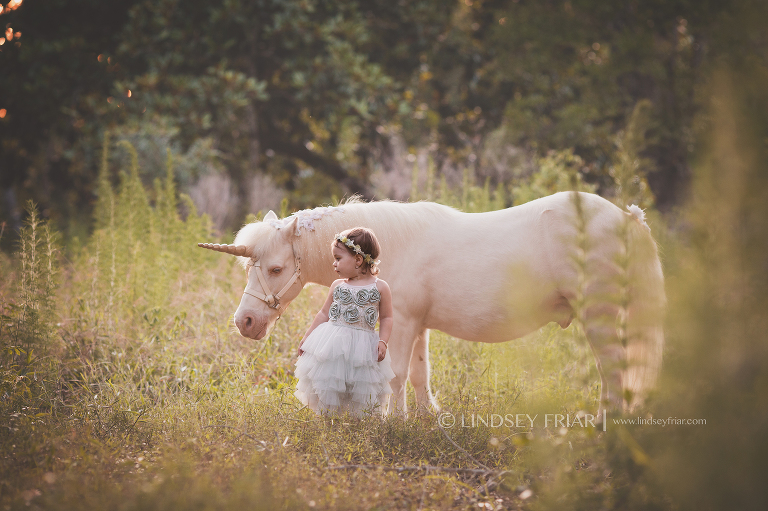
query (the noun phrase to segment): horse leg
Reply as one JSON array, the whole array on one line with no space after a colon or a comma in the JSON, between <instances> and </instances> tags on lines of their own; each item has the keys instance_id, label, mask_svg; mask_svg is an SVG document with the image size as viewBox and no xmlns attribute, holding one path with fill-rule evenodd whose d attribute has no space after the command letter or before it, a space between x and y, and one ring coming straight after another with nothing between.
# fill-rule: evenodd
<instances>
[{"instance_id":1,"label":"horse leg","mask_svg":"<svg viewBox=\"0 0 768 511\"><path fill-rule=\"evenodd\" d=\"M389 412L404 416L407 412L406 386L409 376L409 366L414 348L414 342L419 328L414 320L396 317L389 343L391 366L395 376L389 383L393 392L389 408Z\"/></svg>"},{"instance_id":2,"label":"horse leg","mask_svg":"<svg viewBox=\"0 0 768 511\"><path fill-rule=\"evenodd\" d=\"M425 408L430 407L437 412L439 408L430 390L430 386L429 343L429 330L425 329L417 334L410 362L410 374L409 379L414 388L417 408Z\"/></svg>"}]
</instances>

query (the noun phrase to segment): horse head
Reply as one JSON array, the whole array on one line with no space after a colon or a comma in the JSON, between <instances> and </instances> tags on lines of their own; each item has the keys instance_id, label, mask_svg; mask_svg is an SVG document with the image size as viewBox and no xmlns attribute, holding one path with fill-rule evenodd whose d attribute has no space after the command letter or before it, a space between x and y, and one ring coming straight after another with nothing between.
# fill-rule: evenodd
<instances>
[{"instance_id":1,"label":"horse head","mask_svg":"<svg viewBox=\"0 0 768 511\"><path fill-rule=\"evenodd\" d=\"M199 243L200 247L236 255L246 270L247 284L237 310L234 315L234 322L242 336L257 340L264 338L293 299L297 297L303 287L300 258L295 252L293 244L296 226L296 218L284 221L279 220L273 211L269 211L262 222L254 222L243 227L238 233L234 245L223 245Z\"/></svg>"}]
</instances>

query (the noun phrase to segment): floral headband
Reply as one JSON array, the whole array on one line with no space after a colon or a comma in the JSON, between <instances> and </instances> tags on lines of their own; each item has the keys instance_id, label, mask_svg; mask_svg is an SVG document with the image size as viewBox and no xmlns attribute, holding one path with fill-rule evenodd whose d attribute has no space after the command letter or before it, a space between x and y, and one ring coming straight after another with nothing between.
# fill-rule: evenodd
<instances>
[{"instance_id":1,"label":"floral headband","mask_svg":"<svg viewBox=\"0 0 768 511\"><path fill-rule=\"evenodd\" d=\"M374 260L370 255L363 252L360 246L356 244L350 239L345 236L340 234L336 234L335 239L341 242L357 254L362 256L365 262L372 266L375 266L381 262L378 260Z\"/></svg>"}]
</instances>

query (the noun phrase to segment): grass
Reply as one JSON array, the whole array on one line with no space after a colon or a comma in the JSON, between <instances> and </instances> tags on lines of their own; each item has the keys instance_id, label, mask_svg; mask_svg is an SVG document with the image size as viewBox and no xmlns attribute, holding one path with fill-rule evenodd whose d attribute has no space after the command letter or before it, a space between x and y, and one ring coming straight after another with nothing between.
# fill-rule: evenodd
<instances>
[{"instance_id":1,"label":"grass","mask_svg":"<svg viewBox=\"0 0 768 511\"><path fill-rule=\"evenodd\" d=\"M292 394L291 366L297 337L323 299L320 292L304 293L281 320L275 333L264 342L245 341L225 326L237 295L210 300L220 308L205 314L201 311L160 324L146 319L145 333L137 339L93 336L86 343L82 331L73 331L76 321L62 326L70 367L81 366L81 372L62 378L57 406L43 415L25 406L6 418L3 434L3 487L1 504L19 506L29 501L42 508L233 508L244 504L257 508L333 508L346 509L459 508L478 503L517 505L517 486L527 486L523 444L515 438L528 428L456 428L446 431L461 449L453 446L431 416L414 414L406 418L322 418L301 407ZM543 396L559 403L593 399L580 385L589 367L589 358L568 335L549 328L511 345L474 345L437 333L432 341L434 383L445 409L464 416L516 413ZM480 488L488 477L423 470L399 473L383 469L402 466L478 467L474 459L492 469L509 471L500 486L486 495ZM226 262L212 270L230 279L232 270ZM380 469L338 469L333 467L348 465L376 465ZM520 370L540 359L535 371ZM578 353L585 367L571 361Z\"/></svg>"}]
</instances>

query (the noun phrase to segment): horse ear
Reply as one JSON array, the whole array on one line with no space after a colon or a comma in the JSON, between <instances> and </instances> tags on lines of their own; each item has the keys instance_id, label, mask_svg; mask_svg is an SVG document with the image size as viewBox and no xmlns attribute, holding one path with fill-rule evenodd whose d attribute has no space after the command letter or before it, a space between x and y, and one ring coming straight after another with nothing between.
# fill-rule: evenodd
<instances>
[{"instance_id":1,"label":"horse ear","mask_svg":"<svg viewBox=\"0 0 768 511\"><path fill-rule=\"evenodd\" d=\"M298 217L294 215L285 219L285 223L281 228L283 236L288 239L300 235L298 227Z\"/></svg>"},{"instance_id":2,"label":"horse ear","mask_svg":"<svg viewBox=\"0 0 768 511\"><path fill-rule=\"evenodd\" d=\"M278 220L278 218L274 211L270 210L269 211L265 216L262 221Z\"/></svg>"}]
</instances>

